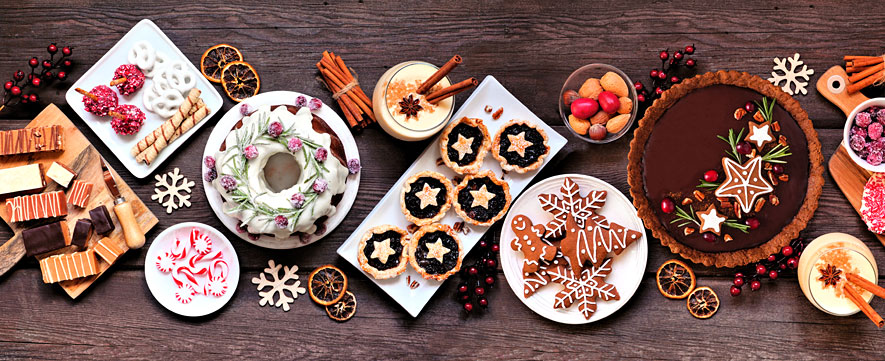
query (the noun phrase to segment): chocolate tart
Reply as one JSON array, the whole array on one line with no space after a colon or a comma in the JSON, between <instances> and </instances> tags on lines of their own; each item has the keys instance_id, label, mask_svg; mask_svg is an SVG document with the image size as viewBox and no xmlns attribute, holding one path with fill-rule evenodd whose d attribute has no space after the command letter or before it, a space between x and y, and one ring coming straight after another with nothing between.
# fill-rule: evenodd
<instances>
[{"instance_id":1,"label":"chocolate tart","mask_svg":"<svg viewBox=\"0 0 885 361\"><path fill-rule=\"evenodd\" d=\"M460 241L450 226L439 224L424 225L412 235L409 247L409 260L414 269L426 279L432 279L443 281L460 270L463 249Z\"/></svg>"},{"instance_id":2,"label":"chocolate tart","mask_svg":"<svg viewBox=\"0 0 885 361\"><path fill-rule=\"evenodd\" d=\"M503 170L523 173L537 169L543 164L544 159L550 152L547 137L544 130L529 122L524 120L513 119L499 129L492 143L492 154L500 163Z\"/></svg>"},{"instance_id":3,"label":"chocolate tart","mask_svg":"<svg viewBox=\"0 0 885 361\"><path fill-rule=\"evenodd\" d=\"M478 174L466 176L464 180L458 185L455 191L454 202L455 211L464 220L472 224L482 226L490 226L505 215L511 203L511 199L508 183L498 179L490 169Z\"/></svg>"},{"instance_id":4,"label":"chocolate tart","mask_svg":"<svg viewBox=\"0 0 885 361\"><path fill-rule=\"evenodd\" d=\"M376 279L386 279L395 277L405 271L408 259L409 236L407 232L397 227L390 225L382 225L374 227L365 233L361 239L358 248L358 260L361 268Z\"/></svg>"},{"instance_id":5,"label":"chocolate tart","mask_svg":"<svg viewBox=\"0 0 885 361\"><path fill-rule=\"evenodd\" d=\"M408 221L420 226L436 222L443 218L453 203L453 185L450 180L440 173L432 171L422 171L412 176L404 183L400 199L401 210Z\"/></svg>"},{"instance_id":6,"label":"chocolate tart","mask_svg":"<svg viewBox=\"0 0 885 361\"><path fill-rule=\"evenodd\" d=\"M487 129L480 119L463 117L453 122L444 130L440 139L440 147L441 157L446 165L459 174L472 174L477 172L482 165L485 155L490 150L491 138Z\"/></svg>"},{"instance_id":7,"label":"chocolate tart","mask_svg":"<svg viewBox=\"0 0 885 361\"><path fill-rule=\"evenodd\" d=\"M811 121L796 100L766 80L746 73L731 71L719 71L696 76L672 87L649 107L634 133L628 158L628 184L639 216L651 233L673 252L697 263L719 267L735 267L759 260L779 251L804 229L816 210L824 181L820 143ZM753 195L754 207L746 212L739 197L715 197L721 188L733 181L734 170L724 171L726 160L730 162L738 151L733 150L727 140L731 128L737 142L745 140L738 130L746 131L749 121L761 124L767 123L777 130L774 141L760 146L751 143L752 153L737 155L738 163L748 165L774 152L780 142L789 147L788 154L780 156L783 163L762 161L762 170L758 173L773 190L764 190ZM722 237L711 234L713 242L708 241L691 221L678 218L675 211L666 214L661 206L663 199L673 200L676 208L684 210L686 215L705 210L713 203L721 213L745 229L724 227ZM741 110L748 101L761 102L764 97L775 101L768 118ZM718 182L702 187L705 172L712 169L718 171ZM780 166L781 176L771 172L775 164ZM741 226L757 222L755 228Z\"/></svg>"}]
</instances>

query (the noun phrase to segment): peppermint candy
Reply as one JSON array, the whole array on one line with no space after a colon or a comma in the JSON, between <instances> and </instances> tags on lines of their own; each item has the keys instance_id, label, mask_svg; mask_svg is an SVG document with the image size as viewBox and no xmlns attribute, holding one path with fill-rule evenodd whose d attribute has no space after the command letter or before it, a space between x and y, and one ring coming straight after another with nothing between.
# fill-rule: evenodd
<instances>
[{"instance_id":1,"label":"peppermint candy","mask_svg":"<svg viewBox=\"0 0 885 361\"><path fill-rule=\"evenodd\" d=\"M173 297L183 304L190 303L196 295L212 296L219 297L227 293L227 279L229 272L229 267L221 250L213 251L211 237L197 228L191 228L187 239L176 238L172 243L169 248L158 256L155 263L159 271L170 276L177 288Z\"/></svg>"}]
</instances>

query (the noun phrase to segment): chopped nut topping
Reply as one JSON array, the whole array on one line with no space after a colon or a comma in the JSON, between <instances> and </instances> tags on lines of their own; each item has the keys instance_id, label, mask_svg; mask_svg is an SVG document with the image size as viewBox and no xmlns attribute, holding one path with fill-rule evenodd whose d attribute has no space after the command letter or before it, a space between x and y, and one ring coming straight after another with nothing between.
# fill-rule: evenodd
<instances>
[{"instance_id":1,"label":"chopped nut topping","mask_svg":"<svg viewBox=\"0 0 885 361\"><path fill-rule=\"evenodd\" d=\"M765 162L763 166L763 169L767 171L772 170L773 168L772 164L767 162Z\"/></svg>"},{"instance_id":2,"label":"chopped nut topping","mask_svg":"<svg viewBox=\"0 0 885 361\"><path fill-rule=\"evenodd\" d=\"M417 225L413 223L408 225L407 230L410 234L416 232L420 227Z\"/></svg>"},{"instance_id":3,"label":"chopped nut topping","mask_svg":"<svg viewBox=\"0 0 885 361\"><path fill-rule=\"evenodd\" d=\"M788 146L787 139L784 135L780 135L778 140L778 144L779 144L782 146Z\"/></svg>"},{"instance_id":4,"label":"chopped nut topping","mask_svg":"<svg viewBox=\"0 0 885 361\"><path fill-rule=\"evenodd\" d=\"M780 132L780 126L778 121L774 121L772 124L772 129L776 132Z\"/></svg>"},{"instance_id":5,"label":"chopped nut topping","mask_svg":"<svg viewBox=\"0 0 885 361\"><path fill-rule=\"evenodd\" d=\"M760 212L766 202L764 198L759 198L756 203L755 206L754 211L756 212Z\"/></svg>"},{"instance_id":6,"label":"chopped nut topping","mask_svg":"<svg viewBox=\"0 0 885 361\"><path fill-rule=\"evenodd\" d=\"M696 230L690 227L686 227L684 230L684 235L687 236L694 233L695 231Z\"/></svg>"},{"instance_id":7,"label":"chopped nut topping","mask_svg":"<svg viewBox=\"0 0 885 361\"><path fill-rule=\"evenodd\" d=\"M491 113L493 110L493 109L491 105L487 105L484 107L484 111L487 113Z\"/></svg>"},{"instance_id":8,"label":"chopped nut topping","mask_svg":"<svg viewBox=\"0 0 885 361\"><path fill-rule=\"evenodd\" d=\"M761 111L756 110L758 111L754 114L753 119L760 123L764 122L765 120L764 116Z\"/></svg>"},{"instance_id":9,"label":"chopped nut topping","mask_svg":"<svg viewBox=\"0 0 885 361\"><path fill-rule=\"evenodd\" d=\"M780 205L779 204L779 199L776 195L772 194L769 197L769 202L774 206Z\"/></svg>"},{"instance_id":10,"label":"chopped nut topping","mask_svg":"<svg viewBox=\"0 0 885 361\"><path fill-rule=\"evenodd\" d=\"M776 178L773 172L769 170L767 173L768 177L772 184L772 186L777 186L779 182L777 180L777 176Z\"/></svg>"},{"instance_id":11,"label":"chopped nut topping","mask_svg":"<svg viewBox=\"0 0 885 361\"><path fill-rule=\"evenodd\" d=\"M736 218L740 219L742 214L741 212L741 208L739 203L734 203L733 205L733 209L735 214L735 218Z\"/></svg>"},{"instance_id":12,"label":"chopped nut topping","mask_svg":"<svg viewBox=\"0 0 885 361\"><path fill-rule=\"evenodd\" d=\"M734 115L735 120L739 120L744 116L747 114L746 110L742 108L739 108L735 110Z\"/></svg>"},{"instance_id":13,"label":"chopped nut topping","mask_svg":"<svg viewBox=\"0 0 885 361\"><path fill-rule=\"evenodd\" d=\"M442 166L444 163L443 159L441 157L436 160L436 165L438 166Z\"/></svg>"},{"instance_id":14,"label":"chopped nut topping","mask_svg":"<svg viewBox=\"0 0 885 361\"><path fill-rule=\"evenodd\" d=\"M732 236L728 235L730 234L725 234L723 237L725 243L729 242L733 240Z\"/></svg>"},{"instance_id":15,"label":"chopped nut topping","mask_svg":"<svg viewBox=\"0 0 885 361\"><path fill-rule=\"evenodd\" d=\"M686 197L686 198L683 199L681 203L683 205L688 205L692 203L693 202L691 198Z\"/></svg>"},{"instance_id":16,"label":"chopped nut topping","mask_svg":"<svg viewBox=\"0 0 885 361\"><path fill-rule=\"evenodd\" d=\"M703 201L705 197L703 193L699 190L694 190L693 194L695 198L699 201Z\"/></svg>"},{"instance_id":17,"label":"chopped nut topping","mask_svg":"<svg viewBox=\"0 0 885 361\"><path fill-rule=\"evenodd\" d=\"M789 175L787 174L781 174L778 178L780 181L785 182L789 181Z\"/></svg>"}]
</instances>

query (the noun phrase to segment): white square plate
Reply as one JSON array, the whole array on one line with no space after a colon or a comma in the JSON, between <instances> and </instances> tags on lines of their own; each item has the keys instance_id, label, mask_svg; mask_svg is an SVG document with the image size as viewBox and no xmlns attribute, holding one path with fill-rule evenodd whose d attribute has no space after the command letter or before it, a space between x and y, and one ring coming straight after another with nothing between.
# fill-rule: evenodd
<instances>
[{"instance_id":1,"label":"white square plate","mask_svg":"<svg viewBox=\"0 0 885 361\"><path fill-rule=\"evenodd\" d=\"M138 23L80 78L73 84L66 94L66 101L130 172L138 178L144 178L151 174L177 149L210 120L213 115L222 107L223 100L216 89L158 27L147 18ZM120 104L136 105L145 112L146 120L138 133L131 135L117 135L110 126L110 117L99 117L85 111L82 101L83 95L76 92L76 88L90 89L101 84L108 85L117 67L128 62L127 55L132 46L141 41L147 41L159 52L164 52L171 62L178 61L185 62L197 80L196 87L202 92L201 97L211 112L191 129L162 150L150 166L137 162L130 152L131 148L141 139L161 125L167 119L145 109L142 100L143 93L153 84L150 78L146 79L143 88L132 94L125 96L118 94Z\"/></svg>"},{"instance_id":2,"label":"white square plate","mask_svg":"<svg viewBox=\"0 0 885 361\"><path fill-rule=\"evenodd\" d=\"M487 76L451 119L464 117L481 118L492 136L511 119L522 119L527 120L541 127L547 135L550 152L539 169L522 174L511 172L503 176L510 186L511 196L515 199L526 187L534 177L567 143L566 139L539 118L509 92L493 76ZM367 230L377 225L390 224L406 229L409 223L401 212L399 197L404 182L415 173L422 170L434 170L452 178L457 174L444 165L437 165L437 160L440 156L438 136L399 179L358 227L336 252L361 271L357 257L359 240ZM403 274L391 279L377 280L366 274L370 278L413 316L417 316L442 283L434 280L426 280L409 265ZM462 258L468 253L490 227L473 226L465 223L465 227L471 231L466 235L459 235L463 249ZM502 177L502 170L499 163L490 155L485 157L482 169L492 170L498 177ZM453 210L449 210L445 217L438 223L451 225L461 220ZM503 112L499 120L492 120L491 114L483 110L488 105L495 109L503 108ZM417 282L418 286L410 289L408 279Z\"/></svg>"}]
</instances>

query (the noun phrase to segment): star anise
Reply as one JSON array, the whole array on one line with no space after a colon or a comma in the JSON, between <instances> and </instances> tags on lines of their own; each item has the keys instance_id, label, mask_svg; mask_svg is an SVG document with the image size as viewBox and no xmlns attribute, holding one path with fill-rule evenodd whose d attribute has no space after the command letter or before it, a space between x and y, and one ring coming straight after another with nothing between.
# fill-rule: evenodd
<instances>
[{"instance_id":1,"label":"star anise","mask_svg":"<svg viewBox=\"0 0 885 361\"><path fill-rule=\"evenodd\" d=\"M414 116L416 116L419 111L424 108L420 105L420 99L415 99L411 93L408 97L404 97L399 103L401 108L400 113L405 114L407 118Z\"/></svg>"},{"instance_id":2,"label":"star anise","mask_svg":"<svg viewBox=\"0 0 885 361\"><path fill-rule=\"evenodd\" d=\"M842 271L833 265L827 264L825 268L820 268L819 271L821 275L818 279L824 283L824 288L831 286L835 287L841 279L841 275Z\"/></svg>"}]
</instances>

